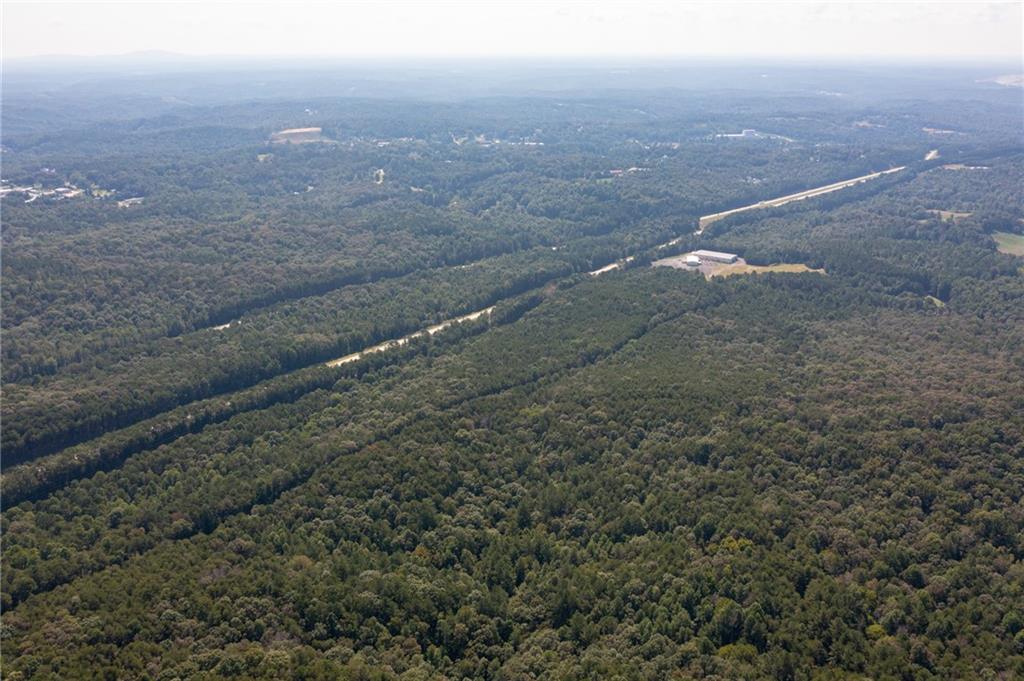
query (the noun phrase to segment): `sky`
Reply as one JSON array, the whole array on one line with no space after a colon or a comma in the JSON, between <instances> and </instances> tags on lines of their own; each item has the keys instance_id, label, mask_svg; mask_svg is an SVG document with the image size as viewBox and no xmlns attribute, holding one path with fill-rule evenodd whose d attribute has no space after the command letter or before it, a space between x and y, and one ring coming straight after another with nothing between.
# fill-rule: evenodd
<instances>
[{"instance_id":1,"label":"sky","mask_svg":"<svg viewBox=\"0 0 1024 681\"><path fill-rule=\"evenodd\" d=\"M386 57L674 57L698 55L712 57L769 56L783 59L812 57L890 59L995 60L1020 62L1024 51L1024 2L711 2L520 0L302 2L63 2L4 0L2 6L2 48L4 59L48 55L108 55L156 51L202 56Z\"/></svg>"}]
</instances>

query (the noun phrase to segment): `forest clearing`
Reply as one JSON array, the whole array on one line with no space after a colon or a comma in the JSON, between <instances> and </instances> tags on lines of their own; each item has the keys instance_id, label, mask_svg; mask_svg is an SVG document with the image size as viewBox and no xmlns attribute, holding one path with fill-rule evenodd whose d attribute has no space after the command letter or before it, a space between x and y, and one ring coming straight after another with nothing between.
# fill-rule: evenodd
<instances>
[{"instance_id":1,"label":"forest clearing","mask_svg":"<svg viewBox=\"0 0 1024 681\"><path fill-rule=\"evenodd\" d=\"M767 265L751 265L741 258L732 263L719 262L703 259L698 267L687 264L687 257L691 254L683 254L658 260L651 263L651 267L663 267L691 271L698 271L707 279L744 274L758 274L771 272L782 273L796 273L811 272L825 274L825 269L814 269L800 263L779 263Z\"/></svg>"},{"instance_id":2,"label":"forest clearing","mask_svg":"<svg viewBox=\"0 0 1024 681\"><path fill-rule=\"evenodd\" d=\"M992 238L996 241L998 250L1003 253L1018 256L1024 256L1024 235L1005 232L994 232Z\"/></svg>"},{"instance_id":3,"label":"forest clearing","mask_svg":"<svg viewBox=\"0 0 1024 681\"><path fill-rule=\"evenodd\" d=\"M747 263L741 258L735 263L730 264L720 263L711 263L706 278L723 277L745 274L782 273L809 273L825 274L825 270L821 268L811 268L801 263L781 263L766 265L752 265Z\"/></svg>"}]
</instances>

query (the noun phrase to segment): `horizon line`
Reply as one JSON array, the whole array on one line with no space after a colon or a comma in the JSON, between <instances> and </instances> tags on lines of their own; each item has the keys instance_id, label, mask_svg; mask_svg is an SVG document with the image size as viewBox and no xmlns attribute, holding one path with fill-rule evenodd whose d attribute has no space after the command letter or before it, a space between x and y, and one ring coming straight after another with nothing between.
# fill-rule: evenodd
<instances>
[{"instance_id":1,"label":"horizon line","mask_svg":"<svg viewBox=\"0 0 1024 681\"><path fill-rule=\"evenodd\" d=\"M3 55L0 59L7 65L20 62L68 60L89 60L176 59L186 61L210 61L217 60L238 61L255 60L393 62L410 60L438 62L469 61L544 61L567 62L614 60L623 60L635 62L667 62L691 59L706 61L733 62L754 59L766 60L770 62L797 62L805 60L872 63L901 62L940 62L944 64L988 64L1016 62L1020 70L1024 72L1024 55L997 55L888 54L882 55L868 52L844 54L820 53L789 54L743 53L720 54L703 52L659 54L633 53L537 53L533 54L511 53L458 53L446 54L413 52L389 54L368 53L358 54L300 53L191 53L166 50L142 50L129 52L88 54L76 53L44 53L28 55Z\"/></svg>"}]
</instances>

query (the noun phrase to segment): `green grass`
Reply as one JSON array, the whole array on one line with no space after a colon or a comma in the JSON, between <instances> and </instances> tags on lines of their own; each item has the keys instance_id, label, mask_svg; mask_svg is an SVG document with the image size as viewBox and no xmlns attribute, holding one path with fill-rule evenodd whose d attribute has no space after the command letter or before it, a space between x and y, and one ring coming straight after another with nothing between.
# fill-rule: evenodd
<instances>
[{"instance_id":1,"label":"green grass","mask_svg":"<svg viewBox=\"0 0 1024 681\"><path fill-rule=\"evenodd\" d=\"M993 237L997 244L997 247L1000 252L1017 256L1024 256L1024 235L1004 232L994 232Z\"/></svg>"}]
</instances>

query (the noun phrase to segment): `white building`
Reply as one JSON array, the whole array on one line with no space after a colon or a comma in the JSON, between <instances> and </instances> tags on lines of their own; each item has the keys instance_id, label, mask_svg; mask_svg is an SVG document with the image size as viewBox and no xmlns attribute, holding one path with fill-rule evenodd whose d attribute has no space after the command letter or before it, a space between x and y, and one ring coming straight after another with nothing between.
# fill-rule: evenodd
<instances>
[{"instance_id":1,"label":"white building","mask_svg":"<svg viewBox=\"0 0 1024 681\"><path fill-rule=\"evenodd\" d=\"M734 254L707 250L694 250L689 256L695 256L702 261L705 260L716 262L733 263L738 259L738 255Z\"/></svg>"}]
</instances>

